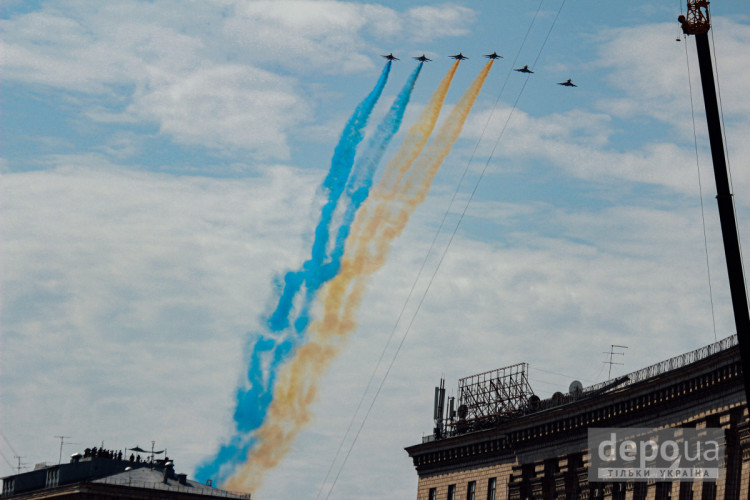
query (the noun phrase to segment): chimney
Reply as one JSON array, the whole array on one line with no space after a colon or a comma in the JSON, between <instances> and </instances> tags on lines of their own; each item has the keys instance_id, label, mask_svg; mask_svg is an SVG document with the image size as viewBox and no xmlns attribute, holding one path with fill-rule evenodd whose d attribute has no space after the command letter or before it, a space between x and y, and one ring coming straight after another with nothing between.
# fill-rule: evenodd
<instances>
[{"instance_id":1,"label":"chimney","mask_svg":"<svg viewBox=\"0 0 750 500\"><path fill-rule=\"evenodd\" d=\"M174 475L173 462L169 461L167 462L166 462L163 474L163 483L167 483L169 479L174 477Z\"/></svg>"},{"instance_id":2,"label":"chimney","mask_svg":"<svg viewBox=\"0 0 750 500\"><path fill-rule=\"evenodd\" d=\"M177 474L177 479L180 485L186 485L187 478L187 474L181 473L179 474Z\"/></svg>"}]
</instances>

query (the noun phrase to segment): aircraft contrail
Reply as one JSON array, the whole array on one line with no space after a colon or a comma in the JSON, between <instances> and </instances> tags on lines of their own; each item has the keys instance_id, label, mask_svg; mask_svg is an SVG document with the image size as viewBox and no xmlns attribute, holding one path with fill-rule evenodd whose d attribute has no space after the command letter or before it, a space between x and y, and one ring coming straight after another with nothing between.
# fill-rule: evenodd
<instances>
[{"instance_id":1,"label":"aircraft contrail","mask_svg":"<svg viewBox=\"0 0 750 500\"><path fill-rule=\"evenodd\" d=\"M254 442L249 433L260 426L265 418L268 406L273 398L272 392L278 367L290 354L300 341L309 320L307 304L298 307L296 320L291 325L291 316L294 311L295 301L304 285L306 289L306 302L311 301L320 288L332 276L324 277L322 271L325 266L334 265L337 269L340 264L331 259L340 259L340 254L328 256L326 252L329 244L333 214L347 184L353 166L357 148L363 138L367 122L386 85L392 64L389 60L385 65L375 86L357 107L345 126L333 155L330 168L320 188L326 197L315 232L310 258L298 270L286 272L276 307L266 321L266 332L256 334L255 342L249 350L248 371L243 383L237 390L234 418L235 430L229 443L222 445L212 461L201 465L195 473L199 476L220 481L229 475L237 464L245 460L248 451Z\"/></svg>"},{"instance_id":2,"label":"aircraft contrail","mask_svg":"<svg viewBox=\"0 0 750 500\"><path fill-rule=\"evenodd\" d=\"M428 148L420 154L435 125L458 62L454 65L441 83L415 125L411 127L404 142L354 221L339 272L323 289L323 317L310 323L308 341L296 349L294 357L279 370L274 397L268 408L267 418L254 435L257 442L250 452L246 463L223 484L227 489L250 491L258 489L265 471L276 466L289 451L297 434L311 419L310 406L315 399L320 379L345 342L347 334L356 328L355 312L361 302L368 278L384 263L392 241L401 233L414 209L424 201L436 172L454 144L492 66L491 60L474 81L454 108ZM368 233L364 228L374 228L374 233ZM398 208L392 206L396 201Z\"/></svg>"}]
</instances>

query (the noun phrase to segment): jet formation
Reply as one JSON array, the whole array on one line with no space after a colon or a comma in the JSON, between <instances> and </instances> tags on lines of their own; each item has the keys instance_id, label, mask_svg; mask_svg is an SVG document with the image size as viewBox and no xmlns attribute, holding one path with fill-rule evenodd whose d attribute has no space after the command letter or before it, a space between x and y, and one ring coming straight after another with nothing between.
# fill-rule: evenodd
<instances>
[{"instance_id":1,"label":"jet formation","mask_svg":"<svg viewBox=\"0 0 750 500\"><path fill-rule=\"evenodd\" d=\"M530 74L535 73L526 64L523 67L514 69L514 71ZM503 57L504 56L497 54L496 50L491 53L483 56L494 61ZM411 57L413 59L422 62L422 63L432 61L424 53L420 56ZM558 85L569 87L577 87L570 78L563 82L557 82ZM469 59L460 52L457 54L449 56L451 58L459 61ZM390 54L380 56L390 61L399 60L399 58L393 55L393 53L388 53Z\"/></svg>"}]
</instances>

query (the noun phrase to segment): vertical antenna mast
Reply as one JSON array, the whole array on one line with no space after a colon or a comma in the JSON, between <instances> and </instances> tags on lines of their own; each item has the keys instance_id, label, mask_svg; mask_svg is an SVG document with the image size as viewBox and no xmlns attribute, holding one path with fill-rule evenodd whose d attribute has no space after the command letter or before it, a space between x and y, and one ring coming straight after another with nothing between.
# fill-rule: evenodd
<instances>
[{"instance_id":1,"label":"vertical antenna mast","mask_svg":"<svg viewBox=\"0 0 750 500\"><path fill-rule=\"evenodd\" d=\"M624 363L613 362L613 355L623 355L624 357L624 352L615 352L614 350L615 348L626 349L628 348L628 346L620 345L616 345L612 344L610 352L602 352L605 354L609 354L609 361L604 361L605 364L609 364L608 380L611 379L611 371L612 365L624 365Z\"/></svg>"},{"instance_id":2,"label":"vertical antenna mast","mask_svg":"<svg viewBox=\"0 0 750 500\"><path fill-rule=\"evenodd\" d=\"M17 473L20 474L23 465L24 467L25 465L26 464L22 464L21 460L23 457L16 455L13 457L17 459L18 466L17 464Z\"/></svg>"},{"instance_id":3,"label":"vertical antenna mast","mask_svg":"<svg viewBox=\"0 0 750 500\"><path fill-rule=\"evenodd\" d=\"M58 464L59 466L61 463L61 459L63 447L64 439L69 438L71 437L69 436L65 436L59 435L53 437L60 439L60 450Z\"/></svg>"},{"instance_id":4,"label":"vertical antenna mast","mask_svg":"<svg viewBox=\"0 0 750 500\"><path fill-rule=\"evenodd\" d=\"M439 387L435 387L435 391L434 410L433 414L436 427L435 428L435 436L438 438L442 437L443 423L445 392L445 382L444 378L441 378Z\"/></svg>"},{"instance_id":5,"label":"vertical antenna mast","mask_svg":"<svg viewBox=\"0 0 750 500\"><path fill-rule=\"evenodd\" d=\"M717 192L717 200L729 281L745 386L746 399L750 401L750 337L750 317L737 229L732 194L730 188L724 150L722 131L713 72L710 48L707 34L710 29L709 0L687 0L687 16L680 15L678 19L685 34L695 36L706 114Z\"/></svg>"}]
</instances>

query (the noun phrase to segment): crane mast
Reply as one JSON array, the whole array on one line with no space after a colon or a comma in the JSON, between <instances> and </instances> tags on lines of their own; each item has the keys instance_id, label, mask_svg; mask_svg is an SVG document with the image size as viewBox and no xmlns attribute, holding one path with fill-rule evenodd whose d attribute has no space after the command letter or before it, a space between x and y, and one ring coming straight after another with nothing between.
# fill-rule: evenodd
<instances>
[{"instance_id":1,"label":"crane mast","mask_svg":"<svg viewBox=\"0 0 750 500\"><path fill-rule=\"evenodd\" d=\"M750 402L750 314L748 310L748 303L733 201L724 152L723 137L712 64L708 35L710 28L709 0L687 0L687 15L677 17L684 33L695 36L704 100L717 194L717 200L736 327L741 356L746 398Z\"/></svg>"}]
</instances>

